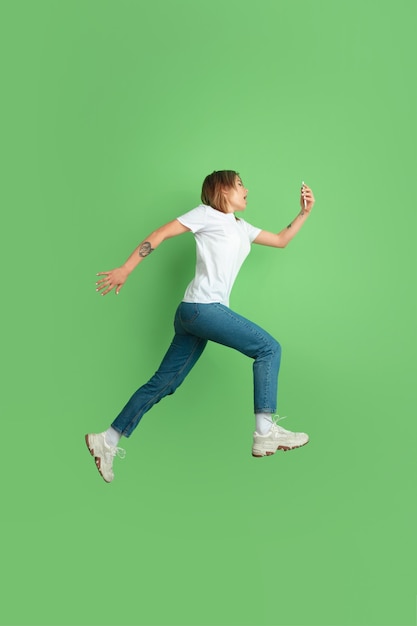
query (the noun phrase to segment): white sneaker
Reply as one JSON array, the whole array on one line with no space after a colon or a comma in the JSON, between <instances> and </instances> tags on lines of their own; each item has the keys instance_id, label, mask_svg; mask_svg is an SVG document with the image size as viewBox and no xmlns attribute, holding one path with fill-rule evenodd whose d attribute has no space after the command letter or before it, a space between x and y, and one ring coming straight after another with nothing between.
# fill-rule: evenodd
<instances>
[{"instance_id":1,"label":"white sneaker","mask_svg":"<svg viewBox=\"0 0 417 626\"><path fill-rule=\"evenodd\" d=\"M255 431L252 450L252 455L255 457L260 457L273 455L278 450L286 451L300 447L308 443L309 439L308 435L304 433L296 433L286 430L277 424L278 420L285 418L280 418L272 422L271 430L265 435L261 435Z\"/></svg>"},{"instance_id":2,"label":"white sneaker","mask_svg":"<svg viewBox=\"0 0 417 626\"><path fill-rule=\"evenodd\" d=\"M95 461L98 471L106 482L109 483L114 479L114 474L112 466L114 458L117 454L120 458L124 458L126 453L124 449L119 447L109 445L105 440L105 433L100 433L98 434L86 434L85 439L86 443L91 455L95 457Z\"/></svg>"}]
</instances>

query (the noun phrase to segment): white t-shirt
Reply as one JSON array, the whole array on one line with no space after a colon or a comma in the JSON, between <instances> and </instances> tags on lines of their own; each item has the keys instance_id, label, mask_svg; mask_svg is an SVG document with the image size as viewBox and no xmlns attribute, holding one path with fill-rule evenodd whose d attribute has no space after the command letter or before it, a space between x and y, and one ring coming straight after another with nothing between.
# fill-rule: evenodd
<instances>
[{"instance_id":1,"label":"white t-shirt","mask_svg":"<svg viewBox=\"0 0 417 626\"><path fill-rule=\"evenodd\" d=\"M229 307L229 298L232 287L242 264L249 253L251 244L262 230L254 227L241 218L237 219L233 213L223 213L209 206L203 204L176 219L193 232L196 242L196 272L194 278L187 288L183 300L185 302L211 303L216 301Z\"/></svg>"}]
</instances>

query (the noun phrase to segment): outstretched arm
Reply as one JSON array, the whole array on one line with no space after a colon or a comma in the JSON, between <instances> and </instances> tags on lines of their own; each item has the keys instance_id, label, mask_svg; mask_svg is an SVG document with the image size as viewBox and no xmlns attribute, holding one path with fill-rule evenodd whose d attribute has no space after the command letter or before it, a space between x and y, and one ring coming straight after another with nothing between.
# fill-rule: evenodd
<instances>
[{"instance_id":1,"label":"outstretched arm","mask_svg":"<svg viewBox=\"0 0 417 626\"><path fill-rule=\"evenodd\" d=\"M290 242L303 226L310 213L310 212L314 205L314 196L311 190L306 184L302 186L300 199L301 211L288 226L277 234L262 230L253 242L262 245L283 248Z\"/></svg>"},{"instance_id":2,"label":"outstretched arm","mask_svg":"<svg viewBox=\"0 0 417 626\"><path fill-rule=\"evenodd\" d=\"M190 229L181 224L178 220L173 220L154 231L143 241L139 245L132 253L123 265L112 270L98 273L97 276L104 276L96 282L97 290L104 296L114 288L117 295L126 281L130 273L134 270L136 266L166 239L188 232Z\"/></svg>"}]
</instances>

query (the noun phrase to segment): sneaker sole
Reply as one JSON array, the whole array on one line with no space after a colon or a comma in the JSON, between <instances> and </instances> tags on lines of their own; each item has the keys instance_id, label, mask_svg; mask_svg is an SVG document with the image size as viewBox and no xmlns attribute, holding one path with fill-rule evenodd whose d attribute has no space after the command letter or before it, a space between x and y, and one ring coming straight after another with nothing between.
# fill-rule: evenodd
<instances>
[{"instance_id":1,"label":"sneaker sole","mask_svg":"<svg viewBox=\"0 0 417 626\"><path fill-rule=\"evenodd\" d=\"M85 434L85 441L88 449L91 455L92 456L93 456L95 460L95 464L98 470L100 475L106 483L110 483L112 481L107 480L103 475L101 472L100 467L100 457L95 457L94 450L91 446L90 448L88 433L86 436Z\"/></svg>"},{"instance_id":2,"label":"sneaker sole","mask_svg":"<svg viewBox=\"0 0 417 626\"><path fill-rule=\"evenodd\" d=\"M296 446L278 446L277 450L275 452L273 451L267 451L263 454L259 454L252 451L252 456L255 458L262 458L265 456L271 456L275 454L276 452L280 450L285 452L287 451L296 449L304 446L308 444L310 442L308 441L304 442L306 443Z\"/></svg>"}]
</instances>

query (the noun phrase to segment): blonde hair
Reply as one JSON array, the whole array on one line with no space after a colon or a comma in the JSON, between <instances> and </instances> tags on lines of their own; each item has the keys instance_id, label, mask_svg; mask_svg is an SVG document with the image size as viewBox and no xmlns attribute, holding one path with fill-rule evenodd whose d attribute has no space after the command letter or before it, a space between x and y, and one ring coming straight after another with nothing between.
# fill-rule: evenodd
<instances>
[{"instance_id":1,"label":"blonde hair","mask_svg":"<svg viewBox=\"0 0 417 626\"><path fill-rule=\"evenodd\" d=\"M208 205L217 210L226 213L227 211L227 201L222 191L236 186L237 178L241 176L235 171L231 170L222 170L220 171L214 171L206 177L203 183L201 195L201 199L204 204Z\"/></svg>"}]
</instances>

